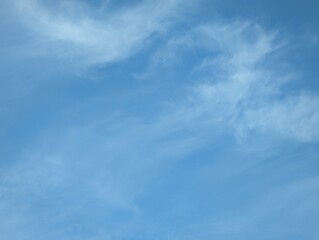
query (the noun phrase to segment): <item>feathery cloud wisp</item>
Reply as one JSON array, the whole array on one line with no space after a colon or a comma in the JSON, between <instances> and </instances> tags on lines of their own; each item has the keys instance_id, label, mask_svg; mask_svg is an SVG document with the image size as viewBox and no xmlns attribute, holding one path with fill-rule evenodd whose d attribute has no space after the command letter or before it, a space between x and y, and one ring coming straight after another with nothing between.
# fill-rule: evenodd
<instances>
[{"instance_id":1,"label":"feathery cloud wisp","mask_svg":"<svg viewBox=\"0 0 319 240\"><path fill-rule=\"evenodd\" d=\"M56 11L46 3L35 0L29 0L25 1L18 1L16 7L22 20L34 31L38 34L38 38L47 44L54 43L56 47L54 48L55 54L69 58L70 57L79 58L87 64L115 62L125 59L129 57L144 46L145 40L154 34L166 31L169 26L177 15L182 5L181 0L166 0L162 2L148 1L138 4L128 9L113 10L104 9L103 17L94 17L97 13L99 9L94 9L93 13L84 9L83 5L75 1L71 1L67 4L62 1L56 4L63 6L64 12Z\"/></svg>"},{"instance_id":2,"label":"feathery cloud wisp","mask_svg":"<svg viewBox=\"0 0 319 240\"><path fill-rule=\"evenodd\" d=\"M280 43L276 43L276 34L268 33L259 26L248 22L238 22L218 24L208 24L197 28L186 37L192 40L188 47L194 48L199 46L213 53L204 59L201 65L194 67L194 73L205 72L205 78L196 77L197 81L205 83L195 83L193 87L194 91L190 96L192 100L183 108L188 109L182 114L189 116L194 115L195 123L200 119L204 121L211 121L212 126L222 123L227 123L234 128L237 136L246 136L253 132L261 134L273 134L290 138L304 142L318 141L319 137L319 129L317 124L319 120L319 97L314 93L304 91L292 94L283 90L284 85L296 77L288 73L280 71L276 65L276 61L271 63L272 59L271 55L280 50Z\"/></svg>"}]
</instances>

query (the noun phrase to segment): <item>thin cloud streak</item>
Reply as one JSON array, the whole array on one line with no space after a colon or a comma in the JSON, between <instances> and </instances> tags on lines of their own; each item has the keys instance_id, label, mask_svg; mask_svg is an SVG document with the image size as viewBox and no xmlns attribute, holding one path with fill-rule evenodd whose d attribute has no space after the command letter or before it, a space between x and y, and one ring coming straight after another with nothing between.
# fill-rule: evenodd
<instances>
[{"instance_id":1,"label":"thin cloud streak","mask_svg":"<svg viewBox=\"0 0 319 240\"><path fill-rule=\"evenodd\" d=\"M177 0L167 0L160 3L153 1L146 1L136 5L129 9L113 10L113 12L104 9L106 17L97 18L91 13L84 10L85 8L81 4L72 1L63 5L64 9L64 13L56 12L44 3L36 0L29 0L25 1L18 1L16 7L19 17L26 22L29 27L38 34L38 38L47 44L56 43L56 47L55 52L58 56L67 58L72 57L79 58L86 64L95 64L117 62L125 59L131 56L143 47L146 39L155 34L164 33L174 21L172 20L179 15L179 11L182 7L181 1ZM64 3L59 1L58 5Z\"/></svg>"},{"instance_id":2,"label":"thin cloud streak","mask_svg":"<svg viewBox=\"0 0 319 240\"><path fill-rule=\"evenodd\" d=\"M204 121L211 121L212 127L216 124L227 123L232 126L237 136L244 139L254 132L258 134L272 134L294 139L303 142L313 142L319 139L319 130L318 126L319 118L319 96L315 93L302 91L292 94L285 92L282 88L292 80L296 81L296 77L290 73L280 72L276 66L276 62L270 63L274 54L281 50L282 44L278 43L277 34L265 32L259 25L239 21L231 23L218 24L209 24L199 27L186 38L195 40L193 44L187 44L191 47L201 46L212 52L215 56L207 57L202 61L202 65L193 67L195 75L201 72L205 72L204 81L197 77L196 81L202 82L193 86L193 93L189 94L190 99L183 108L192 110L183 113L188 118L193 116L195 125L200 118Z\"/></svg>"}]
</instances>

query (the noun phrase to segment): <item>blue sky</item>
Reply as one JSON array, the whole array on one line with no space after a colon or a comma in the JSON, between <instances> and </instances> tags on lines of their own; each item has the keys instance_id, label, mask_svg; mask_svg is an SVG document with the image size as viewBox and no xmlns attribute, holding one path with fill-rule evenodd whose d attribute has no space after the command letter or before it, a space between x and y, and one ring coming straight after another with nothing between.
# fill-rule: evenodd
<instances>
[{"instance_id":1,"label":"blue sky","mask_svg":"<svg viewBox=\"0 0 319 240\"><path fill-rule=\"evenodd\" d=\"M319 91L319 18L317 1L187 0L142 1L138 0L56 0L3 0L0 4L0 196L0 235L2 240L149 240L264 240L269 239L288 240L319 239L319 206Z\"/></svg>"}]
</instances>

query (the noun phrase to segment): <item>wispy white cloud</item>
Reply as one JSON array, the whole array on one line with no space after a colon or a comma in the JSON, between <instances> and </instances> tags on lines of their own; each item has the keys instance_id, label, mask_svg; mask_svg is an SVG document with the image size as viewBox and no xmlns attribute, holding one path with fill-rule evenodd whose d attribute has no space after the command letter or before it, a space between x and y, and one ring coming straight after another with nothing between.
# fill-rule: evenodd
<instances>
[{"instance_id":1,"label":"wispy white cloud","mask_svg":"<svg viewBox=\"0 0 319 240\"><path fill-rule=\"evenodd\" d=\"M248 131L252 131L256 130L261 132L264 134L276 134L294 138L304 142L308 142L317 141L319 138L319 129L318 125L319 117L319 97L308 94L302 94L295 96L289 96L285 99L267 104L256 109L248 109L240 121L241 127L240 125L241 130Z\"/></svg>"},{"instance_id":2,"label":"wispy white cloud","mask_svg":"<svg viewBox=\"0 0 319 240\"><path fill-rule=\"evenodd\" d=\"M272 134L306 142L318 140L319 104L319 98L316 92L307 92L303 91L291 93L283 88L291 81L303 81L295 74L278 69L279 60L273 60L275 55L282 50L284 40L279 40L278 34L264 30L258 25L247 22L236 21L229 23L214 23L201 26L188 33L185 38L188 44L184 45L184 51L190 48L200 47L210 52L210 56L204 58L201 65L194 67L193 71L194 77L198 83L193 84L193 93L189 94L189 99L183 109L186 111L177 110L187 118L194 118L194 124L199 124L210 121L212 127L222 123L233 127L237 137L244 137L253 132L264 134ZM181 41L175 41L178 49ZM166 56L165 48L161 54ZM201 71L205 74L197 76Z\"/></svg>"},{"instance_id":3,"label":"wispy white cloud","mask_svg":"<svg viewBox=\"0 0 319 240\"><path fill-rule=\"evenodd\" d=\"M54 53L67 58L74 57L88 64L97 63L104 63L120 61L129 57L144 46L145 40L153 35L167 30L167 28L178 14L182 4L180 0L168 0L160 2L152 1L145 1L127 9L115 9L108 10L107 3L103 8L103 18L98 12L102 8L87 10L89 5L83 6L84 2L70 1L60 1L54 6L59 6L64 11L59 11L42 1L34 0L28 0L24 1L17 1L16 6L20 18L33 30L38 34L39 39L43 40L47 44L54 44Z\"/></svg>"}]
</instances>

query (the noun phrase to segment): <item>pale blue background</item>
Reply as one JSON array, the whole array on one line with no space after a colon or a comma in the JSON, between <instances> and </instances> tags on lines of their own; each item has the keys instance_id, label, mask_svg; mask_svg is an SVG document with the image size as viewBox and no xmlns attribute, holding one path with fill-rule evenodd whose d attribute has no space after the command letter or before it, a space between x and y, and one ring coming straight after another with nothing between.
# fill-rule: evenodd
<instances>
[{"instance_id":1,"label":"pale blue background","mask_svg":"<svg viewBox=\"0 0 319 240\"><path fill-rule=\"evenodd\" d=\"M319 120L319 18L317 1L189 0L140 1L28 0L2 0L0 6L0 240L48 240L52 239L73 240L165 240L238 240L299 240L319 238L319 166L318 162Z\"/></svg>"}]
</instances>

